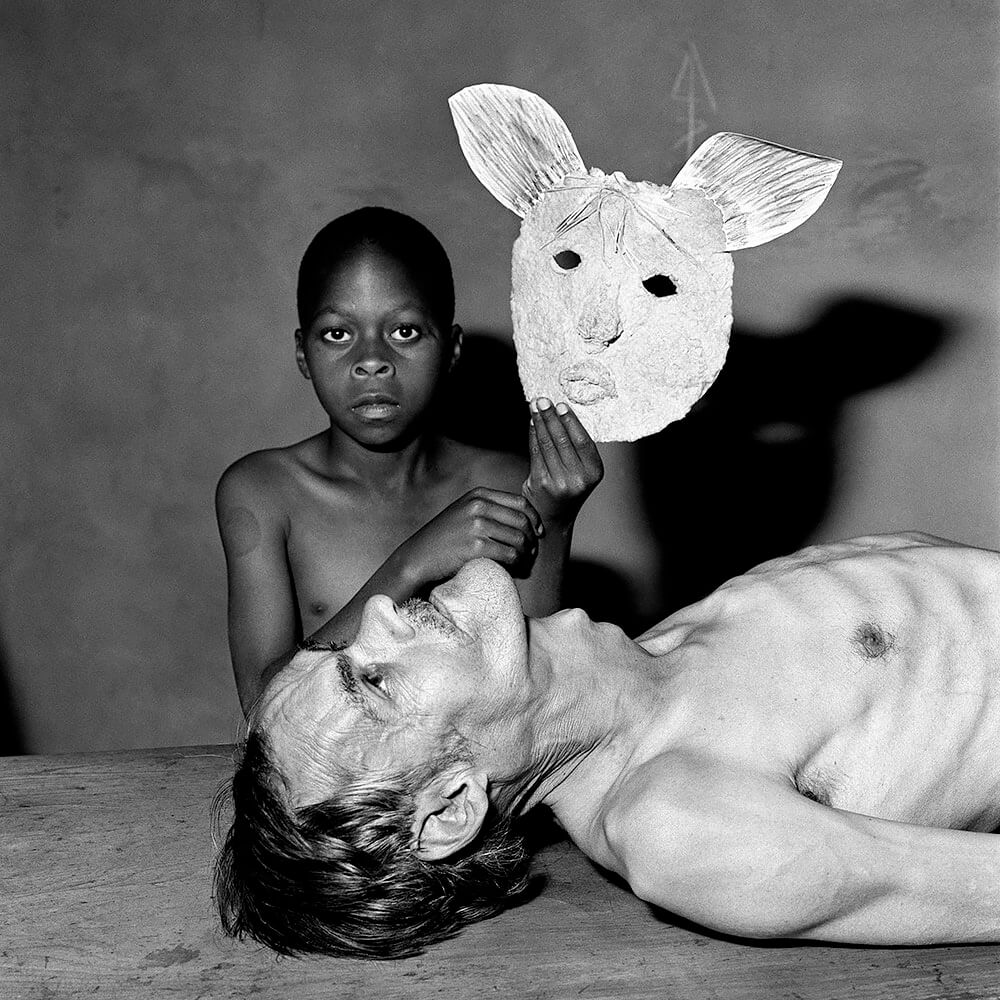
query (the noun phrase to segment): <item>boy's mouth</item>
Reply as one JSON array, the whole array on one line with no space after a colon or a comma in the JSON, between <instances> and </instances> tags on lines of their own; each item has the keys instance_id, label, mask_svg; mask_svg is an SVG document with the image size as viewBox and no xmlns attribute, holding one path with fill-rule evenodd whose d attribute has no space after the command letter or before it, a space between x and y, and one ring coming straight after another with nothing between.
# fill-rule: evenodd
<instances>
[{"instance_id":1,"label":"boy's mouth","mask_svg":"<svg viewBox=\"0 0 1000 1000\"><path fill-rule=\"evenodd\" d=\"M375 420L387 419L395 414L399 408L399 404L393 397L383 394L372 394L363 395L350 408L364 419Z\"/></svg>"}]
</instances>

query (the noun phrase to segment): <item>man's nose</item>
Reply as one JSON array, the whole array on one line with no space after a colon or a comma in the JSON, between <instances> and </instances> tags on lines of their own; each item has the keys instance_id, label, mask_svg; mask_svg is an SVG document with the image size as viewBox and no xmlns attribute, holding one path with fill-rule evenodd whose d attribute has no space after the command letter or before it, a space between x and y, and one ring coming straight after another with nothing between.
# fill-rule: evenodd
<instances>
[{"instance_id":1,"label":"man's nose","mask_svg":"<svg viewBox=\"0 0 1000 1000\"><path fill-rule=\"evenodd\" d=\"M361 624L359 628L359 635L371 636L380 635L402 642L414 636L415 630L400 615L395 603L387 595L376 595L369 599L364 606Z\"/></svg>"}]
</instances>

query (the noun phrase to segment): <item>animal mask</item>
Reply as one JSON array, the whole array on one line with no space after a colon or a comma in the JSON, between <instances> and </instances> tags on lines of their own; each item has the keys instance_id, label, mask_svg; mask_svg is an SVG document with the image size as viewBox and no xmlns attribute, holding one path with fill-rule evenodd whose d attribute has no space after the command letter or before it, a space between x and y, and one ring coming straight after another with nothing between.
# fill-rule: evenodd
<instances>
[{"instance_id":1,"label":"animal mask","mask_svg":"<svg viewBox=\"0 0 1000 1000\"><path fill-rule=\"evenodd\" d=\"M842 163L734 133L719 133L704 141L668 186L632 181L620 174L585 168L569 130L557 113L537 95L514 87L486 84L465 88L449 100L462 151L475 175L500 202L524 220L512 254L512 319L520 378L527 398L568 399L593 437L600 441L639 439L684 416L715 380L725 359L731 325L732 262L728 252L762 244L796 228L820 207Z\"/></svg>"}]
</instances>

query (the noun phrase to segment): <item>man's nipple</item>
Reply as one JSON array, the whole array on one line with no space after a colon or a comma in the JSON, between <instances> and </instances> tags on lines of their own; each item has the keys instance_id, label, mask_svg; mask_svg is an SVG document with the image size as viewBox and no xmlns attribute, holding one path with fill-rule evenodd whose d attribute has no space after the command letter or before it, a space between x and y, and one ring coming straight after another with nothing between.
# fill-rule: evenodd
<instances>
[{"instance_id":1,"label":"man's nipple","mask_svg":"<svg viewBox=\"0 0 1000 1000\"><path fill-rule=\"evenodd\" d=\"M883 658L891 651L895 644L895 635L873 622L865 622L857 627L852 636L852 645L857 653L864 658L869 659Z\"/></svg>"}]
</instances>

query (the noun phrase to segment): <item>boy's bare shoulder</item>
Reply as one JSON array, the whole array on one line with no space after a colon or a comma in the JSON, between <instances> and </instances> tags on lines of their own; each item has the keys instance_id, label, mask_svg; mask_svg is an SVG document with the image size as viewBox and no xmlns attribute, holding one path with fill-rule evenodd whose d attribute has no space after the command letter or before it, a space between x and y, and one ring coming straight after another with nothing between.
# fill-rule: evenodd
<instances>
[{"instance_id":1,"label":"boy's bare shoulder","mask_svg":"<svg viewBox=\"0 0 1000 1000\"><path fill-rule=\"evenodd\" d=\"M226 506L235 503L274 501L285 494L290 484L303 481L309 474L310 467L314 464L314 456L320 435L316 435L291 445L254 451L233 462L223 473L219 481L216 492L217 506Z\"/></svg>"},{"instance_id":2,"label":"boy's bare shoulder","mask_svg":"<svg viewBox=\"0 0 1000 1000\"><path fill-rule=\"evenodd\" d=\"M528 459L515 453L494 450L447 439L448 464L459 474L466 478L470 489L479 486L518 493L529 472Z\"/></svg>"}]
</instances>

